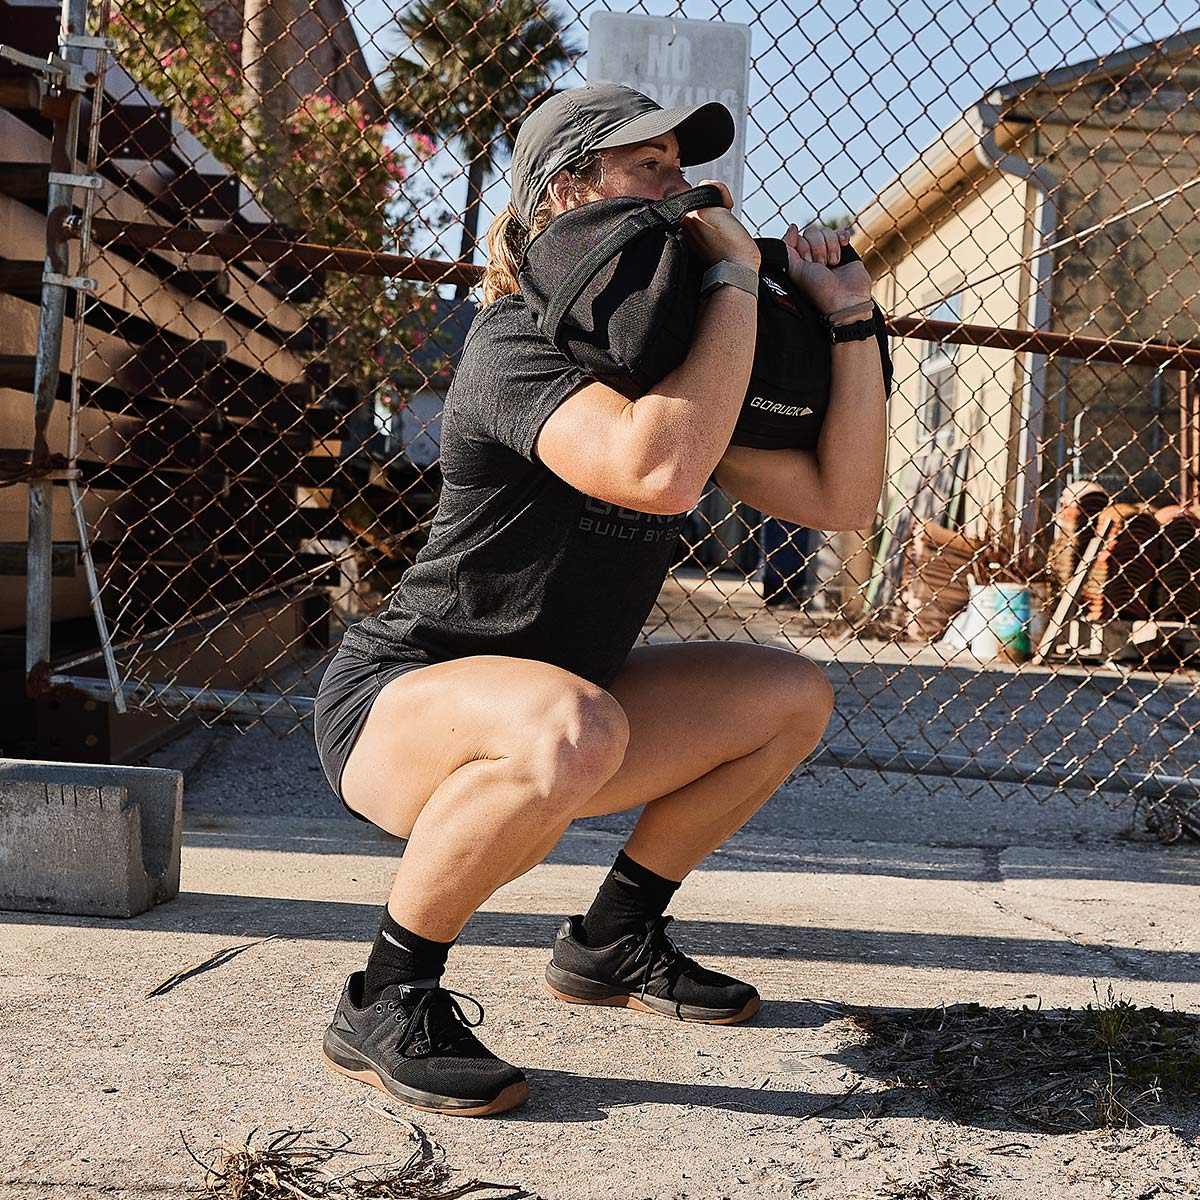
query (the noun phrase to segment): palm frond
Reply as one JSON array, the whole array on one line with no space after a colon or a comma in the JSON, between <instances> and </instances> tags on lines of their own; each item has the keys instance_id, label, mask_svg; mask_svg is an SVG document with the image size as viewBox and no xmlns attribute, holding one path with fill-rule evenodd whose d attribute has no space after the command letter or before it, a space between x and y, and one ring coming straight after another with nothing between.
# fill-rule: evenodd
<instances>
[{"instance_id":1,"label":"palm frond","mask_svg":"<svg viewBox=\"0 0 1200 1200\"><path fill-rule=\"evenodd\" d=\"M518 125L533 105L544 96L583 48L567 34L565 18L531 0L452 0L446 4L414 0L396 19L409 44L387 69L383 93L392 115L403 126L442 141L458 139L472 158L484 154L490 170L495 148L510 148Z\"/></svg>"}]
</instances>

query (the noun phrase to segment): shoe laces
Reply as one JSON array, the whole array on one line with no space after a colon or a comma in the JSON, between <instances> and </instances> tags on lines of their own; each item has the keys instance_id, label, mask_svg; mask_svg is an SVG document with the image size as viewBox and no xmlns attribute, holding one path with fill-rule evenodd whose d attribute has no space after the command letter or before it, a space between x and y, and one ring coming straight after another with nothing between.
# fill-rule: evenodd
<instances>
[{"instance_id":1,"label":"shoe laces","mask_svg":"<svg viewBox=\"0 0 1200 1200\"><path fill-rule=\"evenodd\" d=\"M473 1047L476 1039L469 1031L481 1025L484 1019L484 1007L471 996L440 987L425 989L407 1016L396 1047L398 1053L405 1054L423 1028L429 1028L428 1016L445 1017L449 1020L438 1020L436 1030L441 1045L450 1050L464 1042ZM433 1051L434 1038L428 1035L424 1050L415 1050L409 1057L425 1057ZM477 1009L478 1015L475 1020L468 1019L458 1000L466 1001ZM404 1020L404 1008L396 1014L396 1021Z\"/></svg>"},{"instance_id":2,"label":"shoe laces","mask_svg":"<svg viewBox=\"0 0 1200 1200\"><path fill-rule=\"evenodd\" d=\"M678 948L665 931L674 918L668 914L654 918L647 928L647 932L632 960L635 964L645 955L645 963L642 975L639 996L644 998L646 990L656 974L665 975L672 983L689 968L698 964Z\"/></svg>"}]
</instances>

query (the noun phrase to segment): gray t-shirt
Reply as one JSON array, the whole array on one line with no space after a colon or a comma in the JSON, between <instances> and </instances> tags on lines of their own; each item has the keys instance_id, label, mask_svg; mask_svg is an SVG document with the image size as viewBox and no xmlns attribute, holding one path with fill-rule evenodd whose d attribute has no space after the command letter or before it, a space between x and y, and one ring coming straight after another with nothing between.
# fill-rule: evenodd
<instances>
[{"instance_id":1,"label":"gray t-shirt","mask_svg":"<svg viewBox=\"0 0 1200 1200\"><path fill-rule=\"evenodd\" d=\"M473 655L499 655L535 659L555 664L604 687L613 681L634 644L673 560L685 514L652 516L585 496L562 480L535 458L532 447L544 423L567 396L591 379L538 332L522 298L514 294L486 306L475 317L447 397L441 433L442 492L428 541L381 609L347 630L343 647L371 660L433 662Z\"/></svg>"}]
</instances>

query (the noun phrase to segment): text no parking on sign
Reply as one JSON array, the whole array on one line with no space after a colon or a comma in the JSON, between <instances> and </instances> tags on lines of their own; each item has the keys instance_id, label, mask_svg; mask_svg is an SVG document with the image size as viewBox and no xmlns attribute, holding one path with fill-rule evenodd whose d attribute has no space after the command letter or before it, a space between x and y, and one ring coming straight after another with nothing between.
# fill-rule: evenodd
<instances>
[{"instance_id":1,"label":"text no parking on sign","mask_svg":"<svg viewBox=\"0 0 1200 1200\"><path fill-rule=\"evenodd\" d=\"M620 83L633 87L667 108L718 101L730 109L735 119L736 135L732 148L716 162L689 169L689 181L696 184L702 178L715 178L726 184L740 213L743 189L750 54L750 27L742 24L597 12L590 19L587 58L588 83Z\"/></svg>"}]
</instances>

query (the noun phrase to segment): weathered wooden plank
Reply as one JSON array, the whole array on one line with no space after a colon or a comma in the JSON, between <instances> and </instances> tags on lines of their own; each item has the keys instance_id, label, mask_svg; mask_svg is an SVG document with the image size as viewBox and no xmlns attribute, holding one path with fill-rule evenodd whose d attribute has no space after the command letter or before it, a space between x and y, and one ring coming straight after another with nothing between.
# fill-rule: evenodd
<instances>
[{"instance_id":1,"label":"weathered wooden plank","mask_svg":"<svg viewBox=\"0 0 1200 1200\"><path fill-rule=\"evenodd\" d=\"M42 286L42 276L44 267L42 261L1 259L0 264L0 292L24 298L40 299Z\"/></svg>"},{"instance_id":2,"label":"weathered wooden plank","mask_svg":"<svg viewBox=\"0 0 1200 1200\"><path fill-rule=\"evenodd\" d=\"M35 111L40 108L43 91L38 79L32 75L2 74L0 78L0 108L17 111Z\"/></svg>"},{"instance_id":3,"label":"weathered wooden plank","mask_svg":"<svg viewBox=\"0 0 1200 1200\"><path fill-rule=\"evenodd\" d=\"M6 161L0 171L0 193L22 203L38 207L44 214L47 200L49 168L48 162L16 162Z\"/></svg>"},{"instance_id":4,"label":"weathered wooden plank","mask_svg":"<svg viewBox=\"0 0 1200 1200\"><path fill-rule=\"evenodd\" d=\"M33 355L0 354L0 386L26 392L32 393L36 361Z\"/></svg>"}]
</instances>

